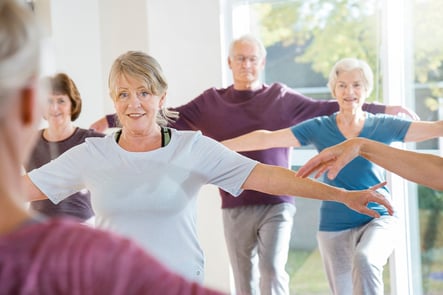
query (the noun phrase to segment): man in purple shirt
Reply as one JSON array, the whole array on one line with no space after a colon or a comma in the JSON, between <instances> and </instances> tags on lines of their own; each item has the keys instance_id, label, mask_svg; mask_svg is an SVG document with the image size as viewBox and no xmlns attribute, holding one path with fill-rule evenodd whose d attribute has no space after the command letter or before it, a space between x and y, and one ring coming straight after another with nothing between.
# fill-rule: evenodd
<instances>
[{"instance_id":1,"label":"man in purple shirt","mask_svg":"<svg viewBox=\"0 0 443 295\"><path fill-rule=\"evenodd\" d=\"M201 130L203 134L219 141L238 136L257 129L275 130L288 127L317 116L328 115L337 111L338 106L335 100L325 101L310 99L280 83L264 84L259 80L260 72L265 68L266 51L262 43L252 36L247 35L231 42L228 63L233 75L234 84L224 89L210 88L188 103L174 109L180 113L179 119L170 126L179 129ZM272 196L256 191L246 190L237 198L224 191L220 190L222 201L224 232L234 277L237 294L289 294L289 277L285 270L291 235L293 219L295 212L294 199L288 196ZM241 152L246 156L264 163L285 167L289 166L290 148L275 148L270 150ZM416 118L416 114L400 106L386 106L379 104L367 104L364 108L367 112L397 114L402 112ZM116 127L114 115L109 115L93 124L91 128L102 131L108 126Z\"/></svg>"}]
</instances>

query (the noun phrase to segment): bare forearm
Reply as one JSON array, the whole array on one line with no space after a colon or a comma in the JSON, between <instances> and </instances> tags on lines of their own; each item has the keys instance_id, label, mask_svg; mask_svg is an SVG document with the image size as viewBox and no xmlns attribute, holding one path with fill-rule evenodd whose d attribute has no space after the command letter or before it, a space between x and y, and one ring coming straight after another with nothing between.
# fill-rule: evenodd
<instances>
[{"instance_id":1,"label":"bare forearm","mask_svg":"<svg viewBox=\"0 0 443 295\"><path fill-rule=\"evenodd\" d=\"M258 164L242 188L260 191L273 195L288 195L323 200L327 200L342 201L344 198L344 190L331 186L322 183L308 178L303 178L297 177L295 172L281 167L262 164Z\"/></svg>"},{"instance_id":2,"label":"bare forearm","mask_svg":"<svg viewBox=\"0 0 443 295\"><path fill-rule=\"evenodd\" d=\"M231 149L237 151L260 150L281 147L281 148L288 147L296 147L300 146L299 140L295 137L290 128L285 128L278 130L274 131L262 130L257 130L232 139L226 140L222 142L225 146Z\"/></svg>"},{"instance_id":3,"label":"bare forearm","mask_svg":"<svg viewBox=\"0 0 443 295\"><path fill-rule=\"evenodd\" d=\"M289 170L281 167L262 164L257 164L243 185L243 189L250 189L259 191L274 195L289 195L302 197L321 200L327 200L341 202L350 208L358 212L374 217L380 217L379 213L368 208L367 205L370 202L376 202L386 207L389 213L393 214L393 209L388 200L376 192L377 189L385 185L387 183L381 183L369 189L361 191L348 191L321 183L317 181L306 178L297 177L295 172Z\"/></svg>"},{"instance_id":4,"label":"bare forearm","mask_svg":"<svg viewBox=\"0 0 443 295\"><path fill-rule=\"evenodd\" d=\"M266 134L271 132L264 130L259 130L252 132L230 139L220 142L230 149L236 151L242 151L261 150L273 147L272 146L270 141L266 139Z\"/></svg>"},{"instance_id":5,"label":"bare forearm","mask_svg":"<svg viewBox=\"0 0 443 295\"><path fill-rule=\"evenodd\" d=\"M440 176L443 171L443 158L438 156L399 149L378 142L367 140L361 140L360 155L365 158L390 171L411 181L439 190L443 190L443 182Z\"/></svg>"},{"instance_id":6,"label":"bare forearm","mask_svg":"<svg viewBox=\"0 0 443 295\"><path fill-rule=\"evenodd\" d=\"M28 175L24 175L23 177L22 175L24 182L24 187L28 202L29 201L33 201L38 200L47 199L47 196L42 193L34 184L30 179Z\"/></svg>"}]
</instances>

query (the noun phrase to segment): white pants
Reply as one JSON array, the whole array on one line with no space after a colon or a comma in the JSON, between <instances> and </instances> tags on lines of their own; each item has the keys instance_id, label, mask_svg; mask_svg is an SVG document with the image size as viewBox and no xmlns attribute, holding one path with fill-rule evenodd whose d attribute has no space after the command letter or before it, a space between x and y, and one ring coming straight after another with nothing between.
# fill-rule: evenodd
<instances>
[{"instance_id":1,"label":"white pants","mask_svg":"<svg viewBox=\"0 0 443 295\"><path fill-rule=\"evenodd\" d=\"M398 221L397 217L389 216L383 216L374 219L363 226L342 231L335 232L319 231L317 234L317 238L326 273L332 293L338 295L384 295L383 269L394 248L397 237L398 227Z\"/></svg>"},{"instance_id":2,"label":"white pants","mask_svg":"<svg viewBox=\"0 0 443 295\"><path fill-rule=\"evenodd\" d=\"M235 282L236 295L265 295L272 294L285 295L289 294L289 277L285 270L288 254L294 215L296 210L294 204L283 203L274 205L266 205L246 206L235 208L223 209L224 232Z\"/></svg>"}]
</instances>

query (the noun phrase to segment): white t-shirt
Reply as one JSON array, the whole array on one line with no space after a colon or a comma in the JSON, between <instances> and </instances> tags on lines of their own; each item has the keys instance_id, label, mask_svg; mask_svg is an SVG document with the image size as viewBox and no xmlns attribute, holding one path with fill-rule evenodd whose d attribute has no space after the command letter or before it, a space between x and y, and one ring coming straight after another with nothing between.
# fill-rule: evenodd
<instances>
[{"instance_id":1,"label":"white t-shirt","mask_svg":"<svg viewBox=\"0 0 443 295\"><path fill-rule=\"evenodd\" d=\"M234 195L240 194L242 185L257 162L232 151L217 142L194 131L179 131L172 129L171 140L167 146L153 151L145 152L129 152L121 148L116 142L113 134L100 138L88 138L85 143L76 146L49 163L29 173L30 180L52 201L57 203L78 190L86 188L91 191L92 205L96 215L96 226L108 229L133 239L171 269L194 281L203 282L204 257L197 238L196 227L196 197L202 185L213 184Z\"/></svg>"}]
</instances>

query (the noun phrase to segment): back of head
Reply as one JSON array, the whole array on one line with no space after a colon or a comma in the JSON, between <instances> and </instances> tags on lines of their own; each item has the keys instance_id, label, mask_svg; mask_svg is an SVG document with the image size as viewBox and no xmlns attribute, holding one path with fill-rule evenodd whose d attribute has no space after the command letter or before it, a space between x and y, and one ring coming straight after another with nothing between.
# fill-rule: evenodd
<instances>
[{"instance_id":1,"label":"back of head","mask_svg":"<svg viewBox=\"0 0 443 295\"><path fill-rule=\"evenodd\" d=\"M32 78L37 75L39 66L39 36L37 32L37 25L29 8L14 0L0 0L0 117L3 116L9 100L12 97L22 88L27 85Z\"/></svg>"}]
</instances>

